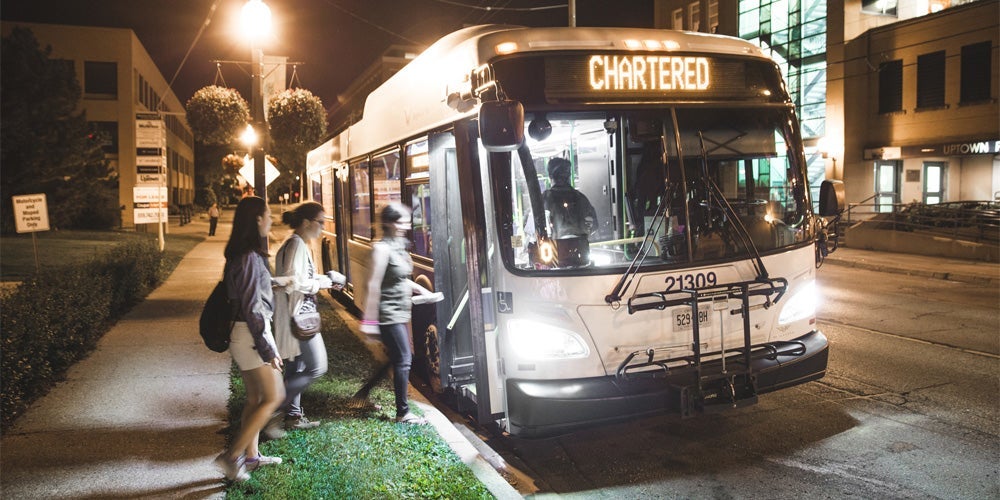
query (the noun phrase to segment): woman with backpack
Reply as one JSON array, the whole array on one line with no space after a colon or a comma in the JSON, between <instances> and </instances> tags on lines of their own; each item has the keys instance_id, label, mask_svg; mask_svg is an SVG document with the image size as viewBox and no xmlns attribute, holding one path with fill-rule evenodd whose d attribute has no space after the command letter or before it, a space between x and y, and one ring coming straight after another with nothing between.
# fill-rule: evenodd
<instances>
[{"instance_id":1,"label":"woman with backpack","mask_svg":"<svg viewBox=\"0 0 1000 500\"><path fill-rule=\"evenodd\" d=\"M271 331L273 308L272 279L268 262L267 236L271 227L271 213L265 201L257 197L246 197L238 204L234 216L232 231L224 252L226 259L224 279L230 300L236 304L235 321L231 334L229 352L239 368L246 392L246 398L241 419L241 426L229 448L222 452L215 460L230 481L243 481L249 478L248 472L264 465L281 464L281 458L262 456L258 448L259 434L284 398L285 393L281 375L282 361Z\"/></svg>"}]
</instances>

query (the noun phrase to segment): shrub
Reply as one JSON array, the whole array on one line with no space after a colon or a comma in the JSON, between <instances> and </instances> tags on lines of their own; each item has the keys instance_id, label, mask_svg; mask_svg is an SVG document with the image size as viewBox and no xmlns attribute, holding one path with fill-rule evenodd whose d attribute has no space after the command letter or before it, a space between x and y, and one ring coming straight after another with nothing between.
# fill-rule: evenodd
<instances>
[{"instance_id":1,"label":"shrub","mask_svg":"<svg viewBox=\"0 0 1000 500\"><path fill-rule=\"evenodd\" d=\"M3 307L0 311L0 379L3 385L0 391L0 428L6 429L26 408L33 400L45 394L52 385L63 377L70 366L90 352L110 325L146 295L159 281L162 257L153 240L124 242L86 265L50 268L21 284L15 291L4 297Z\"/></svg>"}]
</instances>

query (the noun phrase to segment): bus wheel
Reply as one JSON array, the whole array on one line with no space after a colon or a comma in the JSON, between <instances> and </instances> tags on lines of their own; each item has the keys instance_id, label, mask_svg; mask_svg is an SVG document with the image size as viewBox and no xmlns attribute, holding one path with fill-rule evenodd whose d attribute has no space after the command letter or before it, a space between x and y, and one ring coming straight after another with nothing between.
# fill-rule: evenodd
<instances>
[{"instance_id":1,"label":"bus wheel","mask_svg":"<svg viewBox=\"0 0 1000 500\"><path fill-rule=\"evenodd\" d=\"M435 393L441 393L443 390L440 377L440 358L438 333L435 324L430 324L425 331L425 340L424 344L425 350L426 378L429 385Z\"/></svg>"}]
</instances>

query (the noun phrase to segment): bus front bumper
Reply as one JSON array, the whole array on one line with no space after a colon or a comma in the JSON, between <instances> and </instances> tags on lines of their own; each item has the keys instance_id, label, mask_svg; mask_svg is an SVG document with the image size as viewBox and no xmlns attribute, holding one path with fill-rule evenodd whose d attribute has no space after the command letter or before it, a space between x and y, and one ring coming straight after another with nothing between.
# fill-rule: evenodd
<instances>
[{"instance_id":1,"label":"bus front bumper","mask_svg":"<svg viewBox=\"0 0 1000 500\"><path fill-rule=\"evenodd\" d=\"M563 433L582 427L624 420L640 416L681 410L683 398L697 382L695 367L685 366L655 377L624 380L611 376L579 379L535 380L508 379L506 385L508 405L507 416L510 434L527 437L540 437ZM755 357L751 364L751 375L755 383L757 394L778 390L822 378L825 374L828 360L828 339L818 330L792 341L801 343L805 350L796 356ZM721 361L715 360L702 363L702 376L721 372ZM737 357L731 355L727 358L731 368Z\"/></svg>"}]
</instances>

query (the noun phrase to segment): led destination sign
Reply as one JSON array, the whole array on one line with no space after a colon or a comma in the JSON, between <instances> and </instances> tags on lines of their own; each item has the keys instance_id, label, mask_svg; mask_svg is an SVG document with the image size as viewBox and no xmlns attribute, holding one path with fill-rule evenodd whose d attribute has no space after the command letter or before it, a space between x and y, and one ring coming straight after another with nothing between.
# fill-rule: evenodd
<instances>
[{"instance_id":1,"label":"led destination sign","mask_svg":"<svg viewBox=\"0 0 1000 500\"><path fill-rule=\"evenodd\" d=\"M767 102L787 102L787 96L782 85L778 69L772 62L758 59L690 54L625 53L590 53L578 54L548 55L544 57L544 84L545 98L549 103L566 102L615 102L630 103L653 102L702 102L728 100ZM514 76L500 79L510 91L520 83L526 84L523 90L530 93L532 75L537 75L537 59L527 59L511 62Z\"/></svg>"},{"instance_id":2,"label":"led destination sign","mask_svg":"<svg viewBox=\"0 0 1000 500\"><path fill-rule=\"evenodd\" d=\"M612 55L594 55L589 57L589 81L593 90L610 92L636 90L696 91L709 89L712 80L709 62L706 57L689 56L637 55L624 56Z\"/></svg>"}]
</instances>

